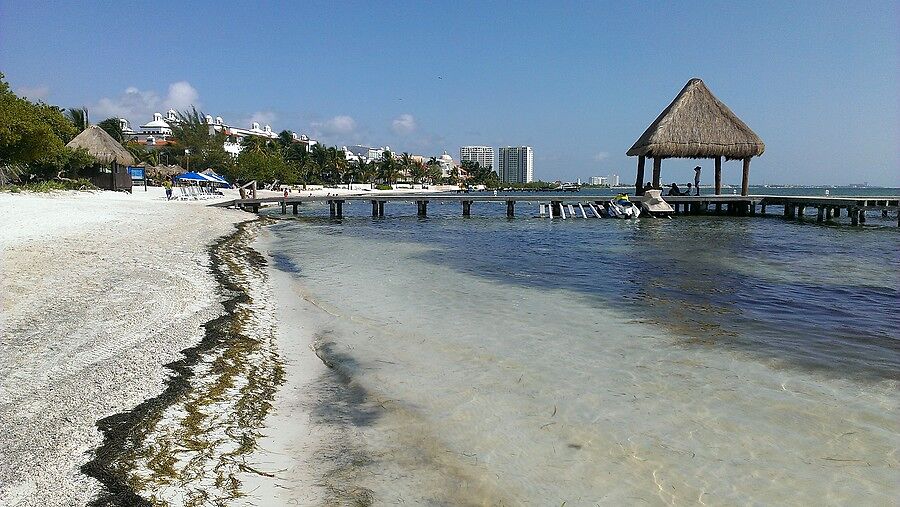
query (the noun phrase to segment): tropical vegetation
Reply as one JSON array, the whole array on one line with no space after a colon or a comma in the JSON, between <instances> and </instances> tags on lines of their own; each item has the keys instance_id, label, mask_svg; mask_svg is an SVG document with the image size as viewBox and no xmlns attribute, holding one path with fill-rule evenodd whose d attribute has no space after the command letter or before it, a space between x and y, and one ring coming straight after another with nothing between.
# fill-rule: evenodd
<instances>
[{"instance_id":1,"label":"tropical vegetation","mask_svg":"<svg viewBox=\"0 0 900 507\"><path fill-rule=\"evenodd\" d=\"M15 94L0 72L0 185L5 186L11 183L25 183L51 180L71 182L86 175L86 169L95 164L94 159L82 149L75 150L64 146L81 131L60 108L40 102L32 102ZM87 122L86 111L82 118Z\"/></svg>"}]
</instances>

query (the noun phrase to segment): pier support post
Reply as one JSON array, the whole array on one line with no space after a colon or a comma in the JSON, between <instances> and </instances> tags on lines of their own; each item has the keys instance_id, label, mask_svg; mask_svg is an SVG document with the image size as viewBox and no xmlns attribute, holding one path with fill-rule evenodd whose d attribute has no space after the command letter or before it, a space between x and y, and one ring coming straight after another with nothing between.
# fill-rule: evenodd
<instances>
[{"instance_id":1,"label":"pier support post","mask_svg":"<svg viewBox=\"0 0 900 507\"><path fill-rule=\"evenodd\" d=\"M762 215L766 215L766 206L767 206L765 202L761 202L760 205L760 214Z\"/></svg>"},{"instance_id":2,"label":"pier support post","mask_svg":"<svg viewBox=\"0 0 900 507\"><path fill-rule=\"evenodd\" d=\"M805 205L799 205L797 208L797 217L802 219L804 216L805 209Z\"/></svg>"},{"instance_id":3,"label":"pier support post","mask_svg":"<svg viewBox=\"0 0 900 507\"><path fill-rule=\"evenodd\" d=\"M745 196L749 195L749 178L750 166L751 158L743 158L743 165L742 186L741 195Z\"/></svg>"},{"instance_id":4,"label":"pier support post","mask_svg":"<svg viewBox=\"0 0 900 507\"><path fill-rule=\"evenodd\" d=\"M726 211L728 215L730 215L734 214L734 205L731 203L727 203L726 207ZM717 208L717 213L719 210L717 206Z\"/></svg>"},{"instance_id":5,"label":"pier support post","mask_svg":"<svg viewBox=\"0 0 900 507\"><path fill-rule=\"evenodd\" d=\"M426 217L427 215L427 207L428 201L427 201L421 200L423 201L416 201L417 203L417 216L422 217Z\"/></svg>"},{"instance_id":6,"label":"pier support post","mask_svg":"<svg viewBox=\"0 0 900 507\"><path fill-rule=\"evenodd\" d=\"M653 162L653 173L652 186L655 190L660 188L661 164L662 159L658 157L654 157Z\"/></svg>"},{"instance_id":7,"label":"pier support post","mask_svg":"<svg viewBox=\"0 0 900 507\"><path fill-rule=\"evenodd\" d=\"M861 224L865 224L866 220L866 210L862 208L860 208L858 212L859 214L859 223Z\"/></svg>"},{"instance_id":8,"label":"pier support post","mask_svg":"<svg viewBox=\"0 0 900 507\"><path fill-rule=\"evenodd\" d=\"M286 200L282 199L281 204L281 214L284 215L285 215L287 211L287 207Z\"/></svg>"},{"instance_id":9,"label":"pier support post","mask_svg":"<svg viewBox=\"0 0 900 507\"><path fill-rule=\"evenodd\" d=\"M829 206L825 206L825 219L827 220L831 220L833 216L833 207Z\"/></svg>"},{"instance_id":10,"label":"pier support post","mask_svg":"<svg viewBox=\"0 0 900 507\"><path fill-rule=\"evenodd\" d=\"M715 206L715 213L718 214L716 215L721 214L722 208L722 204L720 203L716 203Z\"/></svg>"},{"instance_id":11,"label":"pier support post","mask_svg":"<svg viewBox=\"0 0 900 507\"><path fill-rule=\"evenodd\" d=\"M471 209L472 201L468 200L463 200L462 203L462 213L464 217L470 217L471 215Z\"/></svg>"},{"instance_id":12,"label":"pier support post","mask_svg":"<svg viewBox=\"0 0 900 507\"><path fill-rule=\"evenodd\" d=\"M882 216L883 218L887 218L888 216L888 212L885 208L885 210L882 210Z\"/></svg>"},{"instance_id":13,"label":"pier support post","mask_svg":"<svg viewBox=\"0 0 900 507\"><path fill-rule=\"evenodd\" d=\"M850 217L851 221L851 225L855 226L859 225L859 214L857 209L855 208L848 208L848 213Z\"/></svg>"},{"instance_id":14,"label":"pier support post","mask_svg":"<svg viewBox=\"0 0 900 507\"><path fill-rule=\"evenodd\" d=\"M561 212L562 205L561 201L552 201L550 205L553 213L556 216L564 216L562 210Z\"/></svg>"},{"instance_id":15,"label":"pier support post","mask_svg":"<svg viewBox=\"0 0 900 507\"><path fill-rule=\"evenodd\" d=\"M343 205L344 201L342 200L338 200L334 202L336 203L336 214L337 218L343 218Z\"/></svg>"},{"instance_id":16,"label":"pier support post","mask_svg":"<svg viewBox=\"0 0 900 507\"><path fill-rule=\"evenodd\" d=\"M329 216L334 219L336 212L335 203L332 199L328 201L329 207Z\"/></svg>"},{"instance_id":17,"label":"pier support post","mask_svg":"<svg viewBox=\"0 0 900 507\"><path fill-rule=\"evenodd\" d=\"M721 195L721 181L722 161L722 157L720 156L715 158L715 173L714 177L715 185L715 195Z\"/></svg>"},{"instance_id":18,"label":"pier support post","mask_svg":"<svg viewBox=\"0 0 900 507\"><path fill-rule=\"evenodd\" d=\"M817 222L820 223L824 221L825 206L818 206L817 217Z\"/></svg>"},{"instance_id":19,"label":"pier support post","mask_svg":"<svg viewBox=\"0 0 900 507\"><path fill-rule=\"evenodd\" d=\"M637 164L637 171L635 187L636 191L635 195L642 195L643 191L644 183L645 161L645 156L639 156Z\"/></svg>"},{"instance_id":20,"label":"pier support post","mask_svg":"<svg viewBox=\"0 0 900 507\"><path fill-rule=\"evenodd\" d=\"M298 215L298 203L294 203L293 205L292 203L292 211L293 215Z\"/></svg>"},{"instance_id":21,"label":"pier support post","mask_svg":"<svg viewBox=\"0 0 900 507\"><path fill-rule=\"evenodd\" d=\"M748 205L749 213L752 217L756 215L756 203L751 201Z\"/></svg>"},{"instance_id":22,"label":"pier support post","mask_svg":"<svg viewBox=\"0 0 900 507\"><path fill-rule=\"evenodd\" d=\"M510 201L506 201L507 207L507 218L514 218L515 214L514 207L515 209L515 201L509 200Z\"/></svg>"},{"instance_id":23,"label":"pier support post","mask_svg":"<svg viewBox=\"0 0 900 507\"><path fill-rule=\"evenodd\" d=\"M378 207L378 201L376 200L371 200L372 212L372 217L378 217L379 208Z\"/></svg>"},{"instance_id":24,"label":"pier support post","mask_svg":"<svg viewBox=\"0 0 900 507\"><path fill-rule=\"evenodd\" d=\"M254 213L258 213L260 208L260 205L258 204L254 204L252 207Z\"/></svg>"},{"instance_id":25,"label":"pier support post","mask_svg":"<svg viewBox=\"0 0 900 507\"><path fill-rule=\"evenodd\" d=\"M384 217L384 206L386 201L378 201L378 216L380 217Z\"/></svg>"}]
</instances>

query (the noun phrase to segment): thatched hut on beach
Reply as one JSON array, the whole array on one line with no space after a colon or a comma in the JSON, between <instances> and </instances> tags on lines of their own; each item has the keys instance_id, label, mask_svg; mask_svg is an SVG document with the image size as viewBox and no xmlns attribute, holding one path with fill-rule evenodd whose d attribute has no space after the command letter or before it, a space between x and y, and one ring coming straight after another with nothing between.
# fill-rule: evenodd
<instances>
[{"instance_id":1,"label":"thatched hut on beach","mask_svg":"<svg viewBox=\"0 0 900 507\"><path fill-rule=\"evenodd\" d=\"M82 148L92 155L105 170L101 170L97 175L91 178L92 183L98 187L113 190L124 190L131 191L132 183L131 177L124 168L135 163L134 157L119 143L104 130L96 125L91 125L70 141L66 146L72 148Z\"/></svg>"},{"instance_id":2,"label":"thatched hut on beach","mask_svg":"<svg viewBox=\"0 0 900 507\"><path fill-rule=\"evenodd\" d=\"M750 159L764 152L765 146L760 137L755 133L722 102L716 98L700 79L692 78L675 98L650 125L627 152L627 156L638 156L636 188L638 194L643 193L645 158L652 158L654 163L652 185L659 189L661 161L666 158L711 158L715 160L715 194L721 194L721 174L722 160L743 160L742 195L748 195Z\"/></svg>"}]
</instances>

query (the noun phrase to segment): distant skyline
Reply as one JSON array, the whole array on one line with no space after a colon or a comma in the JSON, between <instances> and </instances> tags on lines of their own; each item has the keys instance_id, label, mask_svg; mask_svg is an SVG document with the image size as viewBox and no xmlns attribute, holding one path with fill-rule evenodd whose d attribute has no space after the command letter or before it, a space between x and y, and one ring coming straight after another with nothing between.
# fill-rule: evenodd
<instances>
[{"instance_id":1,"label":"distant skyline","mask_svg":"<svg viewBox=\"0 0 900 507\"><path fill-rule=\"evenodd\" d=\"M155 112L194 106L231 124L246 125L254 121L311 135L330 145L367 144L427 155L457 152L462 145L533 146L535 179L566 180L617 173L625 184L634 180L636 159L624 154L689 79L697 76L766 142L766 153L752 163L751 184L851 184L900 186L900 132L898 2L606 3L520 3L513 8L481 2L425 3L380 2L231 4L155 2L151 5L0 1L0 70L17 93L64 107L88 106L92 121L122 115L139 126ZM712 160L672 160L663 162L662 180L692 181L692 168L699 163L704 169L704 183L711 182ZM740 183L740 163L725 162L724 183Z\"/></svg>"}]
</instances>

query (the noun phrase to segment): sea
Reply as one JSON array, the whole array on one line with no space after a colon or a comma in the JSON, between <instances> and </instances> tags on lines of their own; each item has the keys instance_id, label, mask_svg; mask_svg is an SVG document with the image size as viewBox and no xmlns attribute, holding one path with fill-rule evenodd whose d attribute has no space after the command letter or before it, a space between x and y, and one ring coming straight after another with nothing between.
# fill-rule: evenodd
<instances>
[{"instance_id":1,"label":"sea","mask_svg":"<svg viewBox=\"0 0 900 507\"><path fill-rule=\"evenodd\" d=\"M315 351L330 367L329 376L307 386L316 401L314 423L333 427L334 442L324 442L313 463L334 502L393 503L448 505L792 505L890 505L900 497L900 394L900 232L895 214L871 213L864 227L850 227L845 217L828 224L786 219L772 206L766 216L677 215L674 219L551 219L537 217L537 205L518 204L516 219L506 219L504 204L474 203L471 217L462 218L458 203L430 202L428 218L417 218L414 204L387 203L385 217L372 219L368 203L345 203L344 219L329 218L326 206L302 205L299 217L272 214L269 249L272 267L285 273L320 314L305 317L316 338ZM824 195L825 188L753 188L752 194ZM830 195L898 195L898 189L829 189ZM614 195L617 190L596 190L564 195L571 200Z\"/></svg>"}]
</instances>

